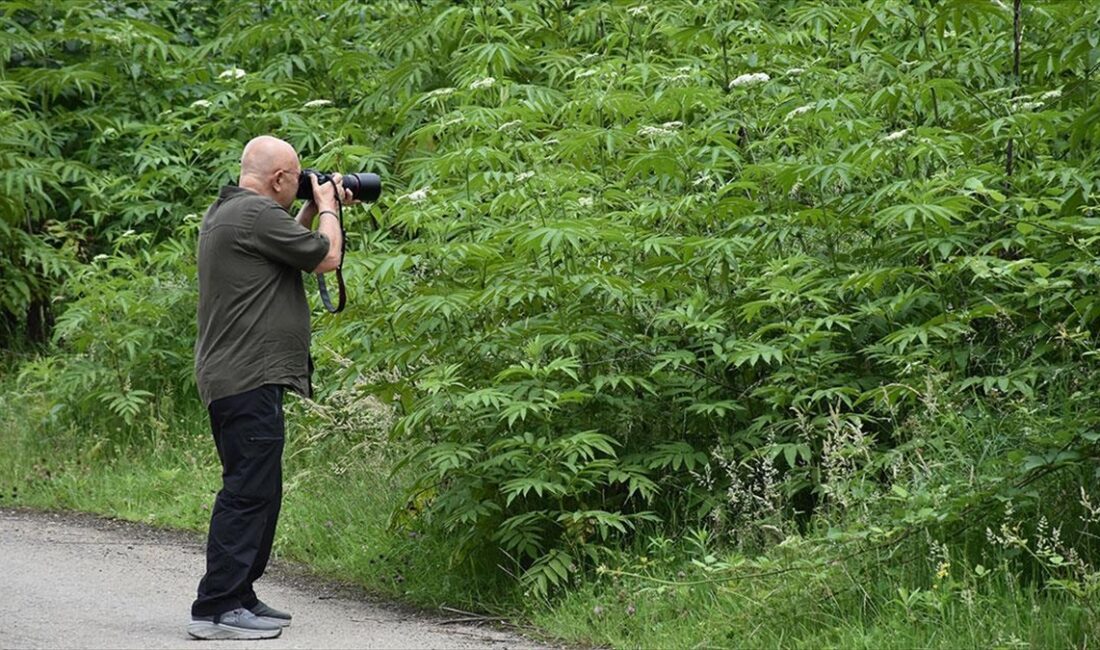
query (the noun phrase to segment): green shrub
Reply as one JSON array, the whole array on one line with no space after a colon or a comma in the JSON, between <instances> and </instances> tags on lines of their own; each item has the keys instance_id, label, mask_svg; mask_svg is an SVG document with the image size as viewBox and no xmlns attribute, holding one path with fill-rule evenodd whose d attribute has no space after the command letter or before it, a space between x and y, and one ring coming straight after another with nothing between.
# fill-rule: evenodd
<instances>
[{"instance_id":1,"label":"green shrub","mask_svg":"<svg viewBox=\"0 0 1100 650\"><path fill-rule=\"evenodd\" d=\"M55 426L76 428L106 437L115 444L140 445L158 431L150 422L172 423L178 410L190 411L190 403L199 404L194 380L192 351L195 334L196 285L194 244L198 219L192 214L179 230L178 237L154 246L149 236L129 231L123 234L113 255L102 254L71 277L65 288L73 292L57 322L54 337L59 352L25 364L19 371L20 389L47 396L53 404L49 415Z\"/></svg>"},{"instance_id":2,"label":"green shrub","mask_svg":"<svg viewBox=\"0 0 1100 650\"><path fill-rule=\"evenodd\" d=\"M530 0L465 4L394 1L339 5L321 22L314 6L291 2L202 6L179 2L114 14L80 2L8 10L1 131L19 143L0 165L6 187L0 247L16 264L0 306L9 322L34 302L58 303L58 356L31 363L20 376L49 393L80 423L122 421L139 440L141 414L193 396L190 375L194 230L176 227L233 174L241 142L262 131L291 140L314 167L383 172L387 191L378 207L347 212L352 307L341 318L319 320L320 401L350 395L331 419L350 429L372 426L353 417L357 409L395 409L393 434L414 448L403 467L420 478L394 522L447 541L453 562L505 568L537 593L548 593L653 531L672 536L700 527L749 552L832 527L857 540L960 535L977 544L1008 501L1037 525L1043 504L1094 498L1096 434L1097 216L1096 5L1072 2L687 2L639 4ZM1069 506L1048 514L1047 525L1070 530L1081 514Z\"/></svg>"}]
</instances>

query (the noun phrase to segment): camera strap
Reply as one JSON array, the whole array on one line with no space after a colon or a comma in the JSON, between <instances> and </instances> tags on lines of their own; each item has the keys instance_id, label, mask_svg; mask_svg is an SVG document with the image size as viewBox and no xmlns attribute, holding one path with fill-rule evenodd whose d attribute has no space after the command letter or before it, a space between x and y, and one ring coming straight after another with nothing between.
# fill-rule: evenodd
<instances>
[{"instance_id":1,"label":"camera strap","mask_svg":"<svg viewBox=\"0 0 1100 650\"><path fill-rule=\"evenodd\" d=\"M337 303L334 307L330 297L323 273L316 274L320 296L325 309L330 313L340 313L346 305L346 287L342 272L342 266L346 249L346 232L343 225L342 210L342 202L339 196L339 188L337 188L337 217L341 234L341 243L340 260L335 271L337 282L338 296Z\"/></svg>"}]
</instances>

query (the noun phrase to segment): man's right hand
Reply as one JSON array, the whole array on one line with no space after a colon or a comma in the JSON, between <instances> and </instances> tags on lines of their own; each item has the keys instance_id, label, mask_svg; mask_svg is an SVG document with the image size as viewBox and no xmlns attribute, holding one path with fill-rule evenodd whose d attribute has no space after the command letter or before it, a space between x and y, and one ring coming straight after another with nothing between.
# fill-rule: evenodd
<instances>
[{"instance_id":1,"label":"man's right hand","mask_svg":"<svg viewBox=\"0 0 1100 650\"><path fill-rule=\"evenodd\" d=\"M338 207L336 198L337 186L337 182L326 182L322 184L318 184L318 177L314 174L309 174L313 190L313 199L317 206L318 213L326 211L336 213Z\"/></svg>"},{"instance_id":2,"label":"man's right hand","mask_svg":"<svg viewBox=\"0 0 1100 650\"><path fill-rule=\"evenodd\" d=\"M318 231L328 239L330 246L328 253L322 262L314 269L313 273L324 273L337 269L342 261L343 233L336 218L326 220L322 214L317 226ZM318 213L327 212L334 217L338 214L337 190L346 198L350 193L342 188L342 179L338 176L334 176L333 181L319 184L316 175L310 174L314 199Z\"/></svg>"}]
</instances>

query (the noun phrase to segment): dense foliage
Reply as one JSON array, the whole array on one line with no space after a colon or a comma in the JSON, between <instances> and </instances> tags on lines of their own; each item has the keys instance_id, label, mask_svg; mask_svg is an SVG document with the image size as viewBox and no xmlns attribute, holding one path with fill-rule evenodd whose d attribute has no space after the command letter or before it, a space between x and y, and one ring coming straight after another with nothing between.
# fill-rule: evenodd
<instances>
[{"instance_id":1,"label":"dense foliage","mask_svg":"<svg viewBox=\"0 0 1100 650\"><path fill-rule=\"evenodd\" d=\"M348 214L350 309L338 318L318 318L323 391L369 392L397 411L393 435L412 444L407 460L423 476L394 522L450 540L454 561L506 567L539 593L564 584L642 530L694 531L752 550L818 530L891 544L920 530L983 541L985 527L1011 516L1033 531L1043 515L1091 567L1096 520L1081 521L1096 487L1098 218L1100 7L1095 2L690 0L644 3L550 0L345 3L320 16L312 2L209 3L180 1L155 3L4 3L0 129L3 133L0 306L12 341L39 334L54 313L57 349L77 353L27 364L22 377L54 392L74 415L98 403L128 422L184 389L189 395L194 219L233 172L240 146L252 135L271 132L296 144L309 167L381 172L387 192L379 207ZM1064 550L1033 557L1053 577L1066 577Z\"/></svg>"}]
</instances>

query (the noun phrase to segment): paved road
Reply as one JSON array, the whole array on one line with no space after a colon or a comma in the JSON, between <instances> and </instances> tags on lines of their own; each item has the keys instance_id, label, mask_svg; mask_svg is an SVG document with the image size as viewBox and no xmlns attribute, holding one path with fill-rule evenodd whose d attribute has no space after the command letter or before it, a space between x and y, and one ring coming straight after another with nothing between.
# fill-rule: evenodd
<instances>
[{"instance_id":1,"label":"paved road","mask_svg":"<svg viewBox=\"0 0 1100 650\"><path fill-rule=\"evenodd\" d=\"M259 584L266 602L294 613L294 623L279 639L251 642L190 640L185 631L191 599L204 562L200 543L192 536L124 523L64 514L48 514L0 509L0 648L186 648L190 650L257 647L266 650L282 648L490 648L497 650L538 647L535 642L490 628L448 623L445 619L366 601L348 589L295 575L292 570L275 566Z\"/></svg>"}]
</instances>

